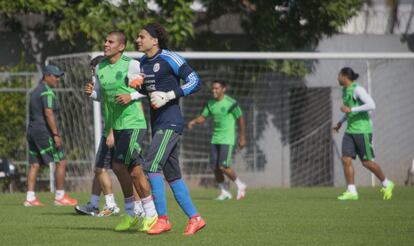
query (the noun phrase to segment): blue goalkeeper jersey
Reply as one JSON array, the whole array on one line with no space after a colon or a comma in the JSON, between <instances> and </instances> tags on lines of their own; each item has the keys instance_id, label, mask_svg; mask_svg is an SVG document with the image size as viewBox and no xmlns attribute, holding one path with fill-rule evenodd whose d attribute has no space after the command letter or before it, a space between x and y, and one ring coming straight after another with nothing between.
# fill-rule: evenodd
<instances>
[{"instance_id":1,"label":"blue goalkeeper jersey","mask_svg":"<svg viewBox=\"0 0 414 246\"><path fill-rule=\"evenodd\" d=\"M189 95L197 91L200 87L201 81L198 75L187 63L183 58L174 52L167 50L159 50L154 56L150 58L145 55L140 60L141 71L144 75L144 84L139 92L147 95L152 92L157 91L167 92L172 90L175 92L176 98L158 109L150 108L151 127L154 132L159 129L172 129L178 133L182 133L185 124L179 104L179 98L185 96ZM180 79L184 80L184 84L180 87Z\"/></svg>"}]
</instances>

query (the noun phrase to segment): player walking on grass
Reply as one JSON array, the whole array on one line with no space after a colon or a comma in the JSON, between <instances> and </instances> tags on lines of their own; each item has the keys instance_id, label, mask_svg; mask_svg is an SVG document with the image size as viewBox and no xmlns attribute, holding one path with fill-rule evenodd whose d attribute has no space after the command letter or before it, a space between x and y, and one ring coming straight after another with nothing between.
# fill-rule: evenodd
<instances>
[{"instance_id":1,"label":"player walking on grass","mask_svg":"<svg viewBox=\"0 0 414 246\"><path fill-rule=\"evenodd\" d=\"M337 198L340 200L358 200L358 195L354 181L354 169L351 161L358 155L363 165L373 173L382 183L383 187L381 190L384 200L391 200L394 187L394 183L386 178L378 164L374 162L374 154L372 142L372 136L373 128L369 112L375 109L375 104L372 98L363 87L353 82L360 76L348 67L343 67L338 76L339 83L343 88L343 105L340 110L345 114L333 129L338 132L344 122L347 121L347 128L342 141L342 159L345 176L348 187L346 192Z\"/></svg>"},{"instance_id":2,"label":"player walking on grass","mask_svg":"<svg viewBox=\"0 0 414 246\"><path fill-rule=\"evenodd\" d=\"M75 211L79 214L98 216L108 216L118 214L120 210L115 201L115 198L112 189L112 183L107 170L111 168L111 163L113 158L114 148L114 141L113 132L108 121L108 111L106 105L102 103L102 113L104 117L105 124L103 135L100 142L96 156L94 175L90 200L86 205L80 206L75 206ZM90 66L91 72L95 81L94 83L87 83L84 89L85 93L93 99L99 101L97 97L99 85L94 86L97 80L95 76L96 67L106 56L98 56L90 61ZM102 211L99 211L99 201L101 192L103 192L105 199L105 205Z\"/></svg>"},{"instance_id":3,"label":"player walking on grass","mask_svg":"<svg viewBox=\"0 0 414 246\"><path fill-rule=\"evenodd\" d=\"M140 59L141 71L145 75L144 84L140 92L150 96L151 108L150 113L151 117L152 139L145 162L144 168L148 175L151 185L155 203L159 217L158 221L152 229L147 231L148 234L158 234L171 230L171 225L168 219L167 213L164 181L161 175L162 171L180 207L188 217L189 221L184 233L186 235L192 235L205 226L205 221L199 214L194 206L187 187L182 177L178 159L179 139L184 127L184 121L179 104L179 98L190 95L196 91L201 83L199 77L181 56L167 49L167 33L161 25L153 23L147 25L140 31L136 41L138 50L146 54ZM184 85L180 87L180 79L184 79Z\"/></svg>"},{"instance_id":4,"label":"player walking on grass","mask_svg":"<svg viewBox=\"0 0 414 246\"><path fill-rule=\"evenodd\" d=\"M29 149L29 161L30 167L27 178L27 183L28 189L26 199L23 206L45 206L35 196L35 191L36 178L41 165L49 165L51 162L56 164L55 176L56 182L56 188L54 204L58 206L73 206L77 204L77 200L69 197L64 191L64 182L66 170L66 161L62 146L61 133L58 129L58 123L57 119L58 113L58 109L56 101L56 95L52 89L57 86L60 79L64 74L57 66L49 65L44 68L42 79L34 90L30 93L29 114L29 122L27 130L27 138Z\"/></svg>"},{"instance_id":5,"label":"player walking on grass","mask_svg":"<svg viewBox=\"0 0 414 246\"><path fill-rule=\"evenodd\" d=\"M145 134L147 126L143 111L142 105L140 101L132 101L131 94L135 90L127 86L128 82L140 72L139 62L122 54L126 46L126 37L122 32L116 31L109 33L106 38L104 45L104 54L106 57L97 67L97 81L100 87L99 92L97 96L108 110L108 121L113 130L114 138L114 147L115 149L112 167L120 183L125 199L125 208L126 214L122 217L121 221L115 228L116 231L125 231L130 229L138 223L138 218L134 213L134 207L133 184L141 200L145 215L139 228L140 231L146 231L152 227L157 221L157 214L151 193L151 188L140 165L144 162L142 155L141 143Z\"/></svg>"},{"instance_id":6,"label":"player walking on grass","mask_svg":"<svg viewBox=\"0 0 414 246\"><path fill-rule=\"evenodd\" d=\"M211 116L214 122L213 136L211 142L211 154L210 161L221 193L217 198L217 200L222 200L231 199L232 197L231 193L225 188L224 179L224 174L235 183L238 189L237 196L237 201L245 197L246 189L247 186L240 180L234 170L230 167L231 163L234 146L236 138L235 133L235 124L237 119L239 126L239 142L238 144L240 149L244 148L246 144L245 133L245 123L241 108L238 105L234 99L225 94L226 90L226 83L222 81L213 81L212 86L213 99L209 99L200 116L192 120L188 124L188 128L192 129L195 124L201 124L205 122L207 117Z\"/></svg>"}]
</instances>

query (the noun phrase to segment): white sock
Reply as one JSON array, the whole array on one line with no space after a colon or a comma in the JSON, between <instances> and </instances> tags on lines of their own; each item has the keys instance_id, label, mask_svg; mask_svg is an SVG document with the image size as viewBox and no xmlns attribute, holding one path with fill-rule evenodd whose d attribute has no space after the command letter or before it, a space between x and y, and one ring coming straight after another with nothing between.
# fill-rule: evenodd
<instances>
[{"instance_id":1,"label":"white sock","mask_svg":"<svg viewBox=\"0 0 414 246\"><path fill-rule=\"evenodd\" d=\"M135 203L135 209L134 207L135 214L139 216L139 217L143 217L145 213L143 207L141 200L136 200Z\"/></svg>"},{"instance_id":2,"label":"white sock","mask_svg":"<svg viewBox=\"0 0 414 246\"><path fill-rule=\"evenodd\" d=\"M387 187L389 184L389 180L386 178L382 181L382 185L385 187Z\"/></svg>"},{"instance_id":3,"label":"white sock","mask_svg":"<svg viewBox=\"0 0 414 246\"><path fill-rule=\"evenodd\" d=\"M154 202L152 196L148 196L148 197L141 199L142 203L143 209L145 211L145 215L148 219L149 218L153 217L157 215L157 213Z\"/></svg>"},{"instance_id":4,"label":"white sock","mask_svg":"<svg viewBox=\"0 0 414 246\"><path fill-rule=\"evenodd\" d=\"M33 191L27 191L27 193L26 200L29 201L34 201L36 199L35 192Z\"/></svg>"},{"instance_id":5,"label":"white sock","mask_svg":"<svg viewBox=\"0 0 414 246\"><path fill-rule=\"evenodd\" d=\"M348 192L355 194L357 194L356 186L353 184L349 184L347 187Z\"/></svg>"},{"instance_id":6,"label":"white sock","mask_svg":"<svg viewBox=\"0 0 414 246\"><path fill-rule=\"evenodd\" d=\"M227 190L226 190L224 182L220 182L222 183L218 183L218 186L222 194L223 193L227 192Z\"/></svg>"},{"instance_id":7,"label":"white sock","mask_svg":"<svg viewBox=\"0 0 414 246\"><path fill-rule=\"evenodd\" d=\"M132 197L126 198L124 199L125 205L125 212L129 215L133 217L135 216L134 210L135 204L135 200L134 196L130 196Z\"/></svg>"},{"instance_id":8,"label":"white sock","mask_svg":"<svg viewBox=\"0 0 414 246\"><path fill-rule=\"evenodd\" d=\"M105 198L105 203L107 207L114 207L118 205L116 204L114 194L108 194L104 196Z\"/></svg>"},{"instance_id":9,"label":"white sock","mask_svg":"<svg viewBox=\"0 0 414 246\"><path fill-rule=\"evenodd\" d=\"M237 177L235 181L234 181L238 189L242 189L245 188L245 184L238 178Z\"/></svg>"},{"instance_id":10,"label":"white sock","mask_svg":"<svg viewBox=\"0 0 414 246\"><path fill-rule=\"evenodd\" d=\"M65 193L64 190L56 190L55 195L55 199L58 200L63 198Z\"/></svg>"},{"instance_id":11,"label":"white sock","mask_svg":"<svg viewBox=\"0 0 414 246\"><path fill-rule=\"evenodd\" d=\"M90 203L94 206L92 207L98 208L99 206L100 197L101 196L92 194L90 198Z\"/></svg>"}]
</instances>

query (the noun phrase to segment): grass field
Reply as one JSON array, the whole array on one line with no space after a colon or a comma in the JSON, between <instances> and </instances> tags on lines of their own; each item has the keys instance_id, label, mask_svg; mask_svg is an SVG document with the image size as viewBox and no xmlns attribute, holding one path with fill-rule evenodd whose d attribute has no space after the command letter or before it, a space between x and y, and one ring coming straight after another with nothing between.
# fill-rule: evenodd
<instances>
[{"instance_id":1,"label":"grass field","mask_svg":"<svg viewBox=\"0 0 414 246\"><path fill-rule=\"evenodd\" d=\"M100 218L76 215L72 207L56 207L52 205L53 196L49 193L38 193L39 198L48 205L41 208L25 208L22 204L26 194L0 194L0 245L132 245L284 245L391 245L395 246L414 245L414 188L406 187L397 187L393 200L384 202L377 188L359 188L360 200L351 202L339 202L334 199L343 189L330 188L267 189L249 190L248 197L242 201L235 200L220 202L212 200L216 194L216 190L193 190L192 194L195 203L207 222L207 227L192 237L184 237L182 233L186 224L186 219L173 200L170 193L168 202L170 218L174 228L171 232L157 236L150 236L133 231L125 233L114 232L113 227L117 224L119 217ZM88 193L77 193L72 195L84 203L88 198Z\"/></svg>"}]
</instances>

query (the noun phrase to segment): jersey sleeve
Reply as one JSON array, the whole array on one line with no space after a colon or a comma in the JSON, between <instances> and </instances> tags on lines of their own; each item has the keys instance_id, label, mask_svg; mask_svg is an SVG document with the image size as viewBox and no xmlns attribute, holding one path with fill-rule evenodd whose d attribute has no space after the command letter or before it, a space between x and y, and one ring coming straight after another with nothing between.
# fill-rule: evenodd
<instances>
[{"instance_id":1,"label":"jersey sleeve","mask_svg":"<svg viewBox=\"0 0 414 246\"><path fill-rule=\"evenodd\" d=\"M94 86L94 89L90 96L91 99L95 101L100 101L100 81L97 74L99 65L97 65L95 69L95 74L92 78L92 82Z\"/></svg>"},{"instance_id":2,"label":"jersey sleeve","mask_svg":"<svg viewBox=\"0 0 414 246\"><path fill-rule=\"evenodd\" d=\"M134 59L133 58L129 64L128 71L128 76L127 74L128 79L132 77L134 75L141 74L141 71L140 62ZM144 97L146 97L145 93L142 93L145 91L137 90L139 91L130 93L132 101L133 100L138 100Z\"/></svg>"},{"instance_id":3,"label":"jersey sleeve","mask_svg":"<svg viewBox=\"0 0 414 246\"><path fill-rule=\"evenodd\" d=\"M173 52L167 51L163 51L163 55L164 59L168 62L172 69L175 75L183 80L184 84L180 87L174 90L176 97L181 97L189 95L199 90L201 84L201 80L197 73L193 70L183 58L177 54Z\"/></svg>"},{"instance_id":4,"label":"jersey sleeve","mask_svg":"<svg viewBox=\"0 0 414 246\"><path fill-rule=\"evenodd\" d=\"M208 117L210 114L211 113L210 110L208 103L204 106L204 107L201 114L203 117Z\"/></svg>"},{"instance_id":5,"label":"jersey sleeve","mask_svg":"<svg viewBox=\"0 0 414 246\"><path fill-rule=\"evenodd\" d=\"M239 105L236 103L235 103L230 107L229 112L230 113L231 113L235 119L236 119L240 118L243 114L241 109Z\"/></svg>"},{"instance_id":6,"label":"jersey sleeve","mask_svg":"<svg viewBox=\"0 0 414 246\"><path fill-rule=\"evenodd\" d=\"M53 91L49 90L42 92L41 94L41 98L43 109L50 108L48 109L53 109L55 107L56 103L56 97Z\"/></svg>"},{"instance_id":7,"label":"jersey sleeve","mask_svg":"<svg viewBox=\"0 0 414 246\"><path fill-rule=\"evenodd\" d=\"M128 71L128 77L129 79L132 75L141 74L140 62L134 59L132 59L129 64Z\"/></svg>"},{"instance_id":8,"label":"jersey sleeve","mask_svg":"<svg viewBox=\"0 0 414 246\"><path fill-rule=\"evenodd\" d=\"M352 112L357 112L370 111L375 109L375 104L372 98L363 87L359 86L357 86L354 91L354 96L362 102L363 104L359 106L351 108Z\"/></svg>"}]
</instances>

